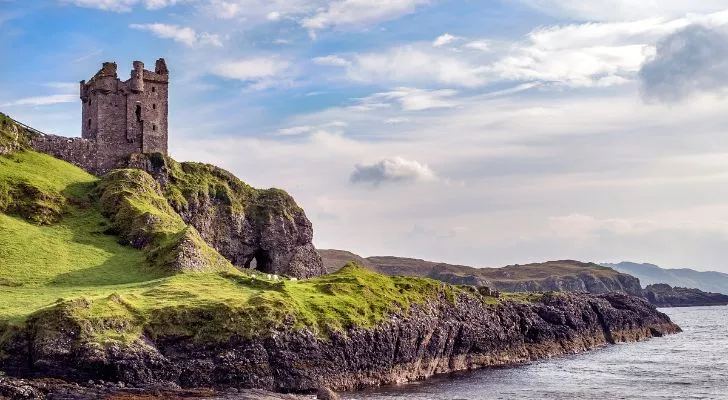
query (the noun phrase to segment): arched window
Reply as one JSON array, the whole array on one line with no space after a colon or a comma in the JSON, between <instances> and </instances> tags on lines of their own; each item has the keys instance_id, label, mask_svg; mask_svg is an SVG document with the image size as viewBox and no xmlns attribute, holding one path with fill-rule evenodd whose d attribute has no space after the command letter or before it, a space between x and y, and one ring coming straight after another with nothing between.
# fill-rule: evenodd
<instances>
[{"instance_id":1,"label":"arched window","mask_svg":"<svg viewBox=\"0 0 728 400\"><path fill-rule=\"evenodd\" d=\"M138 104L136 106L136 112L135 110L137 122L141 123L142 121L142 113L141 106L142 105Z\"/></svg>"}]
</instances>

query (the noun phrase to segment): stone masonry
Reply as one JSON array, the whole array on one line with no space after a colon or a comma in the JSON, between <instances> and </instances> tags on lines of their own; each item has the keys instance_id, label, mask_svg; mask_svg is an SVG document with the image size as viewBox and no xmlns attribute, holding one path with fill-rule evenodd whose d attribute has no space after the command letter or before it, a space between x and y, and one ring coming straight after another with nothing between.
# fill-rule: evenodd
<instances>
[{"instance_id":1,"label":"stone masonry","mask_svg":"<svg viewBox=\"0 0 728 400\"><path fill-rule=\"evenodd\" d=\"M50 135L34 137L31 145L37 150L70 162L96 175L102 175L114 168L124 164L129 155L135 153L153 153L158 152L166 155L168 148L168 94L169 72L163 58L156 60L154 72L145 70L142 62L134 61L130 79L121 82L117 74L117 63L105 62L102 67L88 82L80 81L80 97L82 101L82 138L68 138Z\"/></svg>"}]
</instances>

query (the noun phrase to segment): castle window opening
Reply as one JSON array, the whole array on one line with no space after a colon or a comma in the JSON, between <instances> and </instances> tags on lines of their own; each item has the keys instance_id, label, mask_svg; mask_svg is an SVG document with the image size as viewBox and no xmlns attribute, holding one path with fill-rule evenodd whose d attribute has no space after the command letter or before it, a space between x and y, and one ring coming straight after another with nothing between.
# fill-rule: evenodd
<instances>
[{"instance_id":1,"label":"castle window opening","mask_svg":"<svg viewBox=\"0 0 728 400\"><path fill-rule=\"evenodd\" d=\"M153 85L152 88L152 92L153 92L157 91L154 89L156 89Z\"/></svg>"},{"instance_id":2,"label":"castle window opening","mask_svg":"<svg viewBox=\"0 0 728 400\"><path fill-rule=\"evenodd\" d=\"M142 105L138 104L136 106L136 112L135 110L137 122L141 123L142 122L141 115L141 106Z\"/></svg>"},{"instance_id":3,"label":"castle window opening","mask_svg":"<svg viewBox=\"0 0 728 400\"><path fill-rule=\"evenodd\" d=\"M91 127L91 122L92 122L90 118L89 118L87 123L88 125L89 130Z\"/></svg>"},{"instance_id":4,"label":"castle window opening","mask_svg":"<svg viewBox=\"0 0 728 400\"><path fill-rule=\"evenodd\" d=\"M156 104L153 104L153 109L156 110Z\"/></svg>"},{"instance_id":5,"label":"castle window opening","mask_svg":"<svg viewBox=\"0 0 728 400\"><path fill-rule=\"evenodd\" d=\"M154 123L152 126L152 130L155 131L156 131L156 126Z\"/></svg>"}]
</instances>

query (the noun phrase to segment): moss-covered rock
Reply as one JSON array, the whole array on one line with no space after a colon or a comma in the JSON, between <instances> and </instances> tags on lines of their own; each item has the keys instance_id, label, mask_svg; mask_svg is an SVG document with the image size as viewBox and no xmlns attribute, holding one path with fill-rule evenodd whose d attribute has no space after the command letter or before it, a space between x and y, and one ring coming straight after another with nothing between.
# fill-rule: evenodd
<instances>
[{"instance_id":1,"label":"moss-covered rock","mask_svg":"<svg viewBox=\"0 0 728 400\"><path fill-rule=\"evenodd\" d=\"M30 136L32 134L23 127L17 124L5 114L0 113L0 155L7 154L16 151L25 150L29 148Z\"/></svg>"},{"instance_id":2,"label":"moss-covered rock","mask_svg":"<svg viewBox=\"0 0 728 400\"><path fill-rule=\"evenodd\" d=\"M229 172L209 164L193 163L179 163L160 154L135 154L130 157L129 166L146 170L159 182L165 198L184 221L197 229L202 238L238 268L255 268L264 272L303 278L319 276L325 273L322 261L312 244L313 232L312 225L301 208L287 192L279 189L255 189L241 181Z\"/></svg>"},{"instance_id":3,"label":"moss-covered rock","mask_svg":"<svg viewBox=\"0 0 728 400\"><path fill-rule=\"evenodd\" d=\"M96 190L102 214L112 221L106 232L119 236L121 242L147 251L153 265L169 271L187 272L198 272L208 270L226 270L233 266L204 241L194 227L188 226L163 197L158 183L146 172L134 169L113 170L103 177Z\"/></svg>"}]
</instances>

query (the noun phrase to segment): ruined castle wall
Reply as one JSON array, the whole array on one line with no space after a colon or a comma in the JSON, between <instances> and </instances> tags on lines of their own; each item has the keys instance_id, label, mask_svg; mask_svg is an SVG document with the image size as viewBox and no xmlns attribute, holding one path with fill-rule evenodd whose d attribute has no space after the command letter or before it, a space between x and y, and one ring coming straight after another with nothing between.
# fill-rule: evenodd
<instances>
[{"instance_id":1,"label":"ruined castle wall","mask_svg":"<svg viewBox=\"0 0 728 400\"><path fill-rule=\"evenodd\" d=\"M100 171L97 162L96 141L80 138L70 138L52 135L46 136L36 136L31 139L31 145L36 151L50 155L68 162L77 166L93 174L99 175Z\"/></svg>"}]
</instances>

